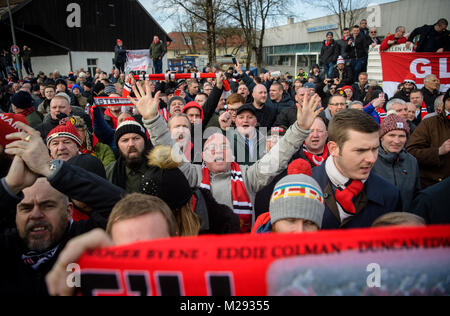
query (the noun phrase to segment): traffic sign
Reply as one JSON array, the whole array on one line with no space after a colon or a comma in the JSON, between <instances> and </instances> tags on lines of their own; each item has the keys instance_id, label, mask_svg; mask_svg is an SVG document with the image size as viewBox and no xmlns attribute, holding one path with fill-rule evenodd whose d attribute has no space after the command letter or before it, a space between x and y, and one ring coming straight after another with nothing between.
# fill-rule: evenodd
<instances>
[{"instance_id":1,"label":"traffic sign","mask_svg":"<svg viewBox=\"0 0 450 316\"><path fill-rule=\"evenodd\" d=\"M11 50L10 50L13 55L18 55L20 52L20 48L16 45L12 45L11 48Z\"/></svg>"}]
</instances>

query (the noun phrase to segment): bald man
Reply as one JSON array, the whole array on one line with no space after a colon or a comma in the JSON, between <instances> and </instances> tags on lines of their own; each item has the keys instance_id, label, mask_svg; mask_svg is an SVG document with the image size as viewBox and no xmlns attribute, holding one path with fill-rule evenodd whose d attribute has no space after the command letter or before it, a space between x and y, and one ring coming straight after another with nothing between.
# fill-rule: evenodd
<instances>
[{"instance_id":1,"label":"bald man","mask_svg":"<svg viewBox=\"0 0 450 316\"><path fill-rule=\"evenodd\" d=\"M266 102L268 97L267 89L263 84L259 84L254 87L252 94L253 98L253 102L251 105L254 109L255 115L257 119L259 127L263 127L270 128L272 127L275 121L277 113L276 114L276 109L271 108L273 107L266 106Z\"/></svg>"}]
</instances>

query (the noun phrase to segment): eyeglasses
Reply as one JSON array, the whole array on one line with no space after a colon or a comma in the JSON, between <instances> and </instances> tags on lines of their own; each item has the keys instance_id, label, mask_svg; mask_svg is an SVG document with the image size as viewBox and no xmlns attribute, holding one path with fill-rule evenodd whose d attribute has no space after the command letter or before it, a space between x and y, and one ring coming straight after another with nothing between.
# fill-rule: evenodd
<instances>
[{"instance_id":1,"label":"eyeglasses","mask_svg":"<svg viewBox=\"0 0 450 316\"><path fill-rule=\"evenodd\" d=\"M376 30L375 32L372 31L369 33L373 34L377 34Z\"/></svg>"}]
</instances>

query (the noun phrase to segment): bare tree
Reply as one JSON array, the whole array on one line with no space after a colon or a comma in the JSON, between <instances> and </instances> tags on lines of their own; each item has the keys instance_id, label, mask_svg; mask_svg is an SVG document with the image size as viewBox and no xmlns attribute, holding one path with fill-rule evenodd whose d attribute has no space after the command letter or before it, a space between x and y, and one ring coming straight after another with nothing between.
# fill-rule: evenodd
<instances>
[{"instance_id":1,"label":"bare tree","mask_svg":"<svg viewBox=\"0 0 450 316\"><path fill-rule=\"evenodd\" d=\"M223 0L158 0L158 6L160 9L169 7L174 8L178 8L183 13L194 19L197 23L203 27L202 31L206 32L206 37L208 49L208 57L210 65L216 63L216 41L217 35L216 30L220 23L221 12L223 12Z\"/></svg>"},{"instance_id":2,"label":"bare tree","mask_svg":"<svg viewBox=\"0 0 450 316\"><path fill-rule=\"evenodd\" d=\"M260 72L262 68L263 52L263 44L266 27L270 19L274 19L281 16L289 16L290 12L289 8L292 1L290 0L228 0L225 12L224 13L235 20L241 26L246 43L247 53L246 68L249 69L253 53L255 50L256 62Z\"/></svg>"},{"instance_id":3,"label":"bare tree","mask_svg":"<svg viewBox=\"0 0 450 316\"><path fill-rule=\"evenodd\" d=\"M317 7L325 9L330 13L336 15L338 18L338 24L341 35L344 28L353 26L359 23L358 19L362 16L363 10L360 9L367 7L368 0L304 0L305 2Z\"/></svg>"}]
</instances>

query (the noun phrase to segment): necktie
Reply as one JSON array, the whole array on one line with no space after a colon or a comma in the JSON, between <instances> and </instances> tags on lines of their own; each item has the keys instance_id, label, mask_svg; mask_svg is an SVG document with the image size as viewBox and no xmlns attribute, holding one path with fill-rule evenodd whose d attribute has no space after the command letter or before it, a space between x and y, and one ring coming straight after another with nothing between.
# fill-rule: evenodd
<instances>
[{"instance_id":1,"label":"necktie","mask_svg":"<svg viewBox=\"0 0 450 316\"><path fill-rule=\"evenodd\" d=\"M345 212L353 215L357 212L356 211L353 201L353 198L357 196L362 190L364 186L364 185L361 181L357 180L352 180L352 182L343 190L337 190L335 196L336 201L339 203Z\"/></svg>"}]
</instances>

